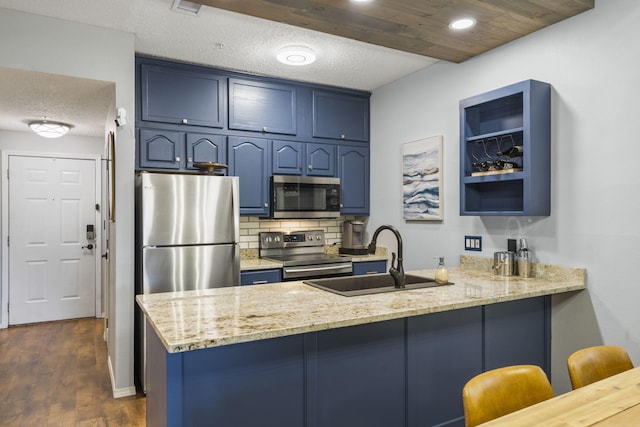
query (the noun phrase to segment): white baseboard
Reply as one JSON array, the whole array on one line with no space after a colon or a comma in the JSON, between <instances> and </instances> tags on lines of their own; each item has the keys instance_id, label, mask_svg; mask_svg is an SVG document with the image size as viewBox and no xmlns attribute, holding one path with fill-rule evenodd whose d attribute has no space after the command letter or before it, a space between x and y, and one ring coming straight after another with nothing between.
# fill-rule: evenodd
<instances>
[{"instance_id":1,"label":"white baseboard","mask_svg":"<svg viewBox=\"0 0 640 427\"><path fill-rule=\"evenodd\" d=\"M132 396L136 395L136 390L135 386L117 389L114 387L115 381L111 361L110 357L108 357L108 366L109 372L112 388L112 393L114 398L118 398Z\"/></svg>"}]
</instances>

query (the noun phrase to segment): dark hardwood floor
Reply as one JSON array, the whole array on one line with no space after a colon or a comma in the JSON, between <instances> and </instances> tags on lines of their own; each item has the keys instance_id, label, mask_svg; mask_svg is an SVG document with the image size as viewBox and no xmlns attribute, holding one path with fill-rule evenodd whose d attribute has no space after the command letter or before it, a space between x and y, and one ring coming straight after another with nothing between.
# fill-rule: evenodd
<instances>
[{"instance_id":1,"label":"dark hardwood floor","mask_svg":"<svg viewBox=\"0 0 640 427\"><path fill-rule=\"evenodd\" d=\"M103 319L90 318L12 327L0 330L0 426L145 426L146 399L140 395L116 399L112 397L111 384L108 371L106 344L103 339Z\"/></svg>"}]
</instances>

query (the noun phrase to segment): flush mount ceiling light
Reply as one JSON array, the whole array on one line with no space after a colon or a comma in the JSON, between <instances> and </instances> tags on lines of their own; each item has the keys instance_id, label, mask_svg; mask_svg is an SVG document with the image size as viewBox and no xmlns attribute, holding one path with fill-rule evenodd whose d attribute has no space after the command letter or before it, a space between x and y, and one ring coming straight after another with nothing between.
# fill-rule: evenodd
<instances>
[{"instance_id":1,"label":"flush mount ceiling light","mask_svg":"<svg viewBox=\"0 0 640 427\"><path fill-rule=\"evenodd\" d=\"M316 57L314 52L309 47L296 45L294 46L288 46L281 48L278 52L277 57L278 61L284 64L289 65L294 65L298 66L311 64L315 61Z\"/></svg>"},{"instance_id":2,"label":"flush mount ceiling light","mask_svg":"<svg viewBox=\"0 0 640 427\"><path fill-rule=\"evenodd\" d=\"M29 127L37 134L43 137L50 138L56 138L60 137L64 135L70 130L72 126L68 124L60 122L50 121L45 118L43 120L35 121L29 123Z\"/></svg>"},{"instance_id":3,"label":"flush mount ceiling light","mask_svg":"<svg viewBox=\"0 0 640 427\"><path fill-rule=\"evenodd\" d=\"M202 5L197 3L184 0L174 0L171 10L195 16L199 14Z\"/></svg>"},{"instance_id":4,"label":"flush mount ceiling light","mask_svg":"<svg viewBox=\"0 0 640 427\"><path fill-rule=\"evenodd\" d=\"M472 27L476 25L476 20L472 18L468 17L464 17L466 18L462 18L454 20L450 22L449 27L450 28L454 30L462 30L467 29Z\"/></svg>"}]
</instances>

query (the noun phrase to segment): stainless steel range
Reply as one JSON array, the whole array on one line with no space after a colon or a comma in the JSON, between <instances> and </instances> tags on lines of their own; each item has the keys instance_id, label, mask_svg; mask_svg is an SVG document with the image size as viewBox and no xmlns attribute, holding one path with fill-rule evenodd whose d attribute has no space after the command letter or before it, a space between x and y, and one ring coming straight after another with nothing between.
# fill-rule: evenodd
<instances>
[{"instance_id":1,"label":"stainless steel range","mask_svg":"<svg viewBox=\"0 0 640 427\"><path fill-rule=\"evenodd\" d=\"M300 280L321 277L351 275L353 270L351 257L342 255L330 255L324 253L325 236L323 230L310 230L285 233L286 232L263 232L259 233L260 243L259 257L277 261L283 263L283 280Z\"/></svg>"}]
</instances>

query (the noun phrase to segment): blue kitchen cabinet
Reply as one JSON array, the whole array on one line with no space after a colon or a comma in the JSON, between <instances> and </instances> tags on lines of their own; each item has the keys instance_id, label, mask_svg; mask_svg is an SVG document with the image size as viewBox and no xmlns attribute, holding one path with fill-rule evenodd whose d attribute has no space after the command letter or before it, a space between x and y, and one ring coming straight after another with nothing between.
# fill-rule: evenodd
<instances>
[{"instance_id":1,"label":"blue kitchen cabinet","mask_svg":"<svg viewBox=\"0 0 640 427\"><path fill-rule=\"evenodd\" d=\"M550 84L533 80L527 80L460 101L460 215L491 216L550 216L550 121L551 89Z\"/></svg>"},{"instance_id":2,"label":"blue kitchen cabinet","mask_svg":"<svg viewBox=\"0 0 640 427\"><path fill-rule=\"evenodd\" d=\"M193 170L201 170L193 165L194 163L205 162L210 162L222 164L226 164L227 151L226 142L226 137L222 135L193 133L187 133L186 138L186 169Z\"/></svg>"},{"instance_id":3,"label":"blue kitchen cabinet","mask_svg":"<svg viewBox=\"0 0 640 427\"><path fill-rule=\"evenodd\" d=\"M140 81L139 81L141 117L143 121L181 124L219 128L224 126L225 116L226 78L210 72L180 67L142 63L140 67Z\"/></svg>"},{"instance_id":4,"label":"blue kitchen cabinet","mask_svg":"<svg viewBox=\"0 0 640 427\"><path fill-rule=\"evenodd\" d=\"M185 133L176 131L148 129L140 129L138 141L138 155L140 168L154 168L176 170L181 169L184 156L185 144Z\"/></svg>"},{"instance_id":5,"label":"blue kitchen cabinet","mask_svg":"<svg viewBox=\"0 0 640 427\"><path fill-rule=\"evenodd\" d=\"M148 351L147 368L150 373L163 373L159 375L149 375L147 399L147 426L187 426L191 427L220 426L262 426L299 427L305 425L304 398L304 335L298 335L178 353L167 353L155 333L150 333L147 341Z\"/></svg>"},{"instance_id":6,"label":"blue kitchen cabinet","mask_svg":"<svg viewBox=\"0 0 640 427\"><path fill-rule=\"evenodd\" d=\"M264 269L262 270L253 270L241 271L241 285L254 285L270 283L277 283L282 281L282 269Z\"/></svg>"},{"instance_id":7,"label":"blue kitchen cabinet","mask_svg":"<svg viewBox=\"0 0 640 427\"><path fill-rule=\"evenodd\" d=\"M240 211L241 215L268 216L269 212L269 178L271 174L269 140L258 138L228 137L228 176L239 176Z\"/></svg>"},{"instance_id":8,"label":"blue kitchen cabinet","mask_svg":"<svg viewBox=\"0 0 640 427\"><path fill-rule=\"evenodd\" d=\"M461 390L465 383L479 373L496 367L522 363L539 365L549 374L548 358L540 359L542 353L548 354L551 343L549 323L550 313L550 296L543 296L366 324L169 354L151 328L147 339L148 361L147 425L168 425L209 426L214 419L218 425L241 426L265 425L321 427L464 426ZM248 402L252 402L250 411L246 410Z\"/></svg>"},{"instance_id":9,"label":"blue kitchen cabinet","mask_svg":"<svg viewBox=\"0 0 640 427\"><path fill-rule=\"evenodd\" d=\"M404 319L329 330L306 335L305 350L308 356L306 360L306 378L307 426L322 427L384 427L405 425L405 323Z\"/></svg>"},{"instance_id":10,"label":"blue kitchen cabinet","mask_svg":"<svg viewBox=\"0 0 640 427\"><path fill-rule=\"evenodd\" d=\"M337 147L338 153L338 176L341 180L341 200L342 204L341 213L344 215L369 215L370 198L370 178L369 171L370 166L369 147L357 146L340 145Z\"/></svg>"},{"instance_id":11,"label":"blue kitchen cabinet","mask_svg":"<svg viewBox=\"0 0 640 427\"><path fill-rule=\"evenodd\" d=\"M510 365L525 364L539 365L549 375L551 368L551 351L550 347L551 321L550 297L539 297L495 304L485 306L484 320L485 324L485 364L484 369L488 370Z\"/></svg>"},{"instance_id":12,"label":"blue kitchen cabinet","mask_svg":"<svg viewBox=\"0 0 640 427\"><path fill-rule=\"evenodd\" d=\"M356 262L354 261L352 265L353 269L353 275L360 275L385 273L387 273L386 261L381 260L379 261L362 261Z\"/></svg>"},{"instance_id":13,"label":"blue kitchen cabinet","mask_svg":"<svg viewBox=\"0 0 640 427\"><path fill-rule=\"evenodd\" d=\"M407 354L408 426L413 427L442 425L464 427L464 413L462 403L462 389L468 380L483 371L482 354L483 338L482 307L472 307L466 309L436 313L425 316L407 318ZM535 341L536 345L542 345L542 341Z\"/></svg>"},{"instance_id":14,"label":"blue kitchen cabinet","mask_svg":"<svg viewBox=\"0 0 640 427\"><path fill-rule=\"evenodd\" d=\"M369 96L315 89L312 95L312 105L313 137L366 142L369 142Z\"/></svg>"},{"instance_id":15,"label":"blue kitchen cabinet","mask_svg":"<svg viewBox=\"0 0 640 427\"><path fill-rule=\"evenodd\" d=\"M335 176L335 157L336 147L332 144L325 144L305 143L293 141L282 141L274 140L272 147L272 174L317 176L327 176L331 177Z\"/></svg>"},{"instance_id":16,"label":"blue kitchen cabinet","mask_svg":"<svg viewBox=\"0 0 640 427\"><path fill-rule=\"evenodd\" d=\"M297 92L295 86L258 80L253 80L234 78L229 78L229 129L279 134L296 135L297 131L297 114L296 99Z\"/></svg>"}]
</instances>

